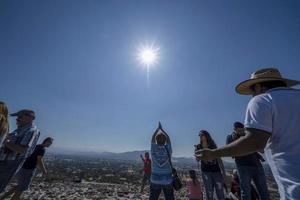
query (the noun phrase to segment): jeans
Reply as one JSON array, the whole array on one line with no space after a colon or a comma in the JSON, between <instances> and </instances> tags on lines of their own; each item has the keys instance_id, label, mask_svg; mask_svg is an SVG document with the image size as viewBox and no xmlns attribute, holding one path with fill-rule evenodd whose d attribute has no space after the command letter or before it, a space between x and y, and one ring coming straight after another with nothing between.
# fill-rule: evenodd
<instances>
[{"instance_id":1,"label":"jeans","mask_svg":"<svg viewBox=\"0 0 300 200\"><path fill-rule=\"evenodd\" d=\"M244 200L251 200L251 180L253 180L258 191L261 200L269 200L269 194L267 185L266 178L263 167L261 166L245 166L237 165L237 170L239 178L240 185L241 191L241 199Z\"/></svg>"},{"instance_id":2,"label":"jeans","mask_svg":"<svg viewBox=\"0 0 300 200\"><path fill-rule=\"evenodd\" d=\"M202 177L206 193L206 199L209 200L214 200L214 189L219 200L223 200L225 199L224 190L224 180L222 175L221 172L202 172Z\"/></svg>"},{"instance_id":3,"label":"jeans","mask_svg":"<svg viewBox=\"0 0 300 200\"><path fill-rule=\"evenodd\" d=\"M23 191L21 192L28 190L31 184L35 174L36 170L34 169L27 169L21 168L16 175L17 181L18 185L17 183L16 189L19 191Z\"/></svg>"},{"instance_id":4,"label":"jeans","mask_svg":"<svg viewBox=\"0 0 300 200\"><path fill-rule=\"evenodd\" d=\"M165 200L174 200L174 193L173 186L172 184L166 185L160 185L152 183L150 185L150 195L149 200L158 200L162 189L165 197Z\"/></svg>"},{"instance_id":5,"label":"jeans","mask_svg":"<svg viewBox=\"0 0 300 200\"><path fill-rule=\"evenodd\" d=\"M0 193L4 192L4 191L6 187L12 179L16 173L19 169L21 165L23 162L23 160L8 160L4 161L0 161Z\"/></svg>"}]
</instances>

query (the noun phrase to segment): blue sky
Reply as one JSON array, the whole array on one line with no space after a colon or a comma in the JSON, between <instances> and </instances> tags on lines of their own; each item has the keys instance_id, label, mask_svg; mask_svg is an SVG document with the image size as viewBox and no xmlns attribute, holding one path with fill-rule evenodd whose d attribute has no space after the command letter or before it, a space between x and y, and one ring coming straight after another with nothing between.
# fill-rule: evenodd
<instances>
[{"instance_id":1,"label":"blue sky","mask_svg":"<svg viewBox=\"0 0 300 200\"><path fill-rule=\"evenodd\" d=\"M193 145L198 142L197 132L201 129L207 129L219 145L223 145L227 134L231 132L233 122L237 120L243 121L245 109L250 97L237 95L234 90L236 84L248 78L253 71L264 66L277 65L285 77L300 79L300 2L296 1L180 1L119 1L115 0L99 1L84 0L24 1L2 0L0 4L0 54L1 84L0 99L7 103L11 112L24 108L33 108L37 114L37 123L44 137L51 135L55 138L55 146L83 150L122 152L149 148L151 136L160 120L171 137L174 155L192 156ZM136 59L136 52L140 45L153 42L160 47L160 61L151 70L149 87L147 85L146 71ZM14 128L14 118L10 124Z\"/></svg>"}]
</instances>

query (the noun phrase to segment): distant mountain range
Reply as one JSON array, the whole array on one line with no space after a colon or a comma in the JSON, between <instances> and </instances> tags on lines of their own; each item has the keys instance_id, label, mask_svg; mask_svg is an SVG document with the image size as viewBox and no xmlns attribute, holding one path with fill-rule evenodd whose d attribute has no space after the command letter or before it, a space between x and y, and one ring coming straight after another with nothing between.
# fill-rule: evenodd
<instances>
[{"instance_id":1,"label":"distant mountain range","mask_svg":"<svg viewBox=\"0 0 300 200\"><path fill-rule=\"evenodd\" d=\"M92 157L106 159L121 160L136 161L140 161L140 155L144 155L145 152L149 152L149 150L131 151L118 153L108 152L104 152L84 151L80 151L63 148L51 148L46 152L50 154L69 155L74 155ZM175 163L177 162L181 163L194 164L196 160L192 157L172 157L172 161Z\"/></svg>"},{"instance_id":2,"label":"distant mountain range","mask_svg":"<svg viewBox=\"0 0 300 200\"><path fill-rule=\"evenodd\" d=\"M52 154L69 155L73 155L98 158L105 159L134 161L140 161L140 155L144 155L145 152L149 152L149 150L130 151L126 152L117 153L109 152L101 152L87 151L83 151L73 150L65 148L49 148L48 153ZM195 158L191 157L172 157L172 161L175 165L177 163L192 164L190 165L196 164ZM226 163L231 164L233 160L229 159L223 159Z\"/></svg>"}]
</instances>

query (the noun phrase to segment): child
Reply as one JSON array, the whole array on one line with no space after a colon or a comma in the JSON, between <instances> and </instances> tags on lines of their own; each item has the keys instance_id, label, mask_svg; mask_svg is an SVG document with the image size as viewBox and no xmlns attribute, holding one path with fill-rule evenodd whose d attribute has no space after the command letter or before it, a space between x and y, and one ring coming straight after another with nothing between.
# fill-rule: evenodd
<instances>
[{"instance_id":1,"label":"child","mask_svg":"<svg viewBox=\"0 0 300 200\"><path fill-rule=\"evenodd\" d=\"M144 164L144 174L141 187L141 193L143 192L144 188L147 183L150 183L151 169L151 160L148 152L145 153L145 159L141 154L140 156Z\"/></svg>"},{"instance_id":2,"label":"child","mask_svg":"<svg viewBox=\"0 0 300 200\"><path fill-rule=\"evenodd\" d=\"M187 182L187 188L189 200L202 200L203 198L203 196L200 182L197 178L195 170L190 170L189 173L190 178Z\"/></svg>"}]
</instances>

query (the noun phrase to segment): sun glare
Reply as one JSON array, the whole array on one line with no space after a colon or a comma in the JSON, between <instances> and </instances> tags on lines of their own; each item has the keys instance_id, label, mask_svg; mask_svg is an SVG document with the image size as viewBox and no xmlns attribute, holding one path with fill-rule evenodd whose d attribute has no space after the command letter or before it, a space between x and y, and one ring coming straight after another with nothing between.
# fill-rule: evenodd
<instances>
[{"instance_id":1,"label":"sun glare","mask_svg":"<svg viewBox=\"0 0 300 200\"><path fill-rule=\"evenodd\" d=\"M148 67L154 65L156 62L157 64L158 58L159 48L149 47L145 47L141 49L140 49L138 53L138 58L140 62Z\"/></svg>"},{"instance_id":2,"label":"sun glare","mask_svg":"<svg viewBox=\"0 0 300 200\"><path fill-rule=\"evenodd\" d=\"M143 45L138 48L137 54L137 58L141 65L145 67L147 71L147 85L149 88L150 84L150 67L151 69L154 65L158 64L159 58L160 48L155 46L154 44L150 45Z\"/></svg>"}]
</instances>

